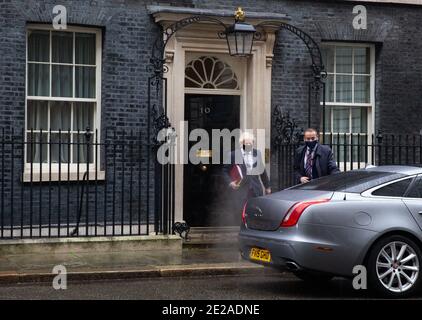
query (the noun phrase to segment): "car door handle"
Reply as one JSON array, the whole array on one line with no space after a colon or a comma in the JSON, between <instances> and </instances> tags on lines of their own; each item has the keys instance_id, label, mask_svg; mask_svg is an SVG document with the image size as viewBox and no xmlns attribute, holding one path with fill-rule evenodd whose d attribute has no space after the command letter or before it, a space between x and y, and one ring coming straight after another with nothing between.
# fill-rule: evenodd
<instances>
[{"instance_id":1,"label":"car door handle","mask_svg":"<svg viewBox=\"0 0 422 320\"><path fill-rule=\"evenodd\" d=\"M422 211L419 211L418 214L422 215Z\"/></svg>"}]
</instances>

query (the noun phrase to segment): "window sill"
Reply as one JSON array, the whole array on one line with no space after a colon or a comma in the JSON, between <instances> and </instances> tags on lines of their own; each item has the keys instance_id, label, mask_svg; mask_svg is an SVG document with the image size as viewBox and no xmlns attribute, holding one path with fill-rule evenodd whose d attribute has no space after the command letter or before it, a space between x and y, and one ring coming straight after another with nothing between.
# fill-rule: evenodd
<instances>
[{"instance_id":1,"label":"window sill","mask_svg":"<svg viewBox=\"0 0 422 320\"><path fill-rule=\"evenodd\" d=\"M89 171L84 180L85 171L76 172L70 171L72 172L61 172L61 175L57 172L43 172L41 175L40 172L33 172L31 177L31 171L25 171L22 178L22 182L27 183L36 182L34 183L43 182L59 182L79 181L79 182L88 180L91 181L105 181L105 171Z\"/></svg>"}]
</instances>

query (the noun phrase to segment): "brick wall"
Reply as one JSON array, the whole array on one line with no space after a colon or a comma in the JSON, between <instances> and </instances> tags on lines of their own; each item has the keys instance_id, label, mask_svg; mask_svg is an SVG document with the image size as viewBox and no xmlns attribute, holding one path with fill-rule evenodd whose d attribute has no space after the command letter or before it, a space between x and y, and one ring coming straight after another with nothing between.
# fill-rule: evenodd
<instances>
[{"instance_id":1,"label":"brick wall","mask_svg":"<svg viewBox=\"0 0 422 320\"><path fill-rule=\"evenodd\" d=\"M6 139L9 139L13 129L18 142L25 124L25 83L26 27L27 23L51 23L53 17L52 10L55 5L64 5L68 11L68 24L89 27L101 28L103 37L101 117L102 138L107 128L128 133L134 129L136 136L141 131L143 144L146 144L147 102L148 78L151 74L147 69L153 42L160 29L146 12L146 6L157 2L145 1L108 1L104 0L82 1L77 0L59 1L40 1L0 0L0 128L6 129ZM74 184L63 184L59 190L58 183L46 183L40 184L21 183L22 165L22 145L17 144L6 144L1 166L3 183L0 188L4 195L4 224L10 223L12 214L16 223L39 222L39 207L43 210L43 223L47 223L46 215L50 215L51 224L57 224L59 214L66 222L67 194L70 193L70 223L75 221L81 187ZM150 197L150 215L153 222L154 204L154 179L151 174L150 185L146 185L147 174L153 172L153 162L155 155L150 153L151 167L147 169L145 155L136 164L133 171L130 171L127 159L122 159L119 153L120 144L117 148L117 160L113 162L113 150L109 147L106 167L111 167L107 172L107 190L102 182L96 186L99 220L102 220L103 212L107 211L107 219L111 219L113 205L109 200L115 201L114 211L116 223L128 217L128 209L121 214L121 207L128 204L130 174L141 178L142 196L134 195L133 209L135 213L141 205L144 219L145 215L147 193ZM190 1L159 1L163 4L191 5ZM94 198L90 197L90 216L93 212ZM123 161L127 167L123 175L122 166ZM112 173L115 168L117 172L116 178ZM144 145L145 154L148 147ZM84 171L83 164L79 170ZM92 184L91 193L95 190ZM12 148L14 159L12 162ZM118 164L113 168L114 163Z\"/></svg>"}]
</instances>

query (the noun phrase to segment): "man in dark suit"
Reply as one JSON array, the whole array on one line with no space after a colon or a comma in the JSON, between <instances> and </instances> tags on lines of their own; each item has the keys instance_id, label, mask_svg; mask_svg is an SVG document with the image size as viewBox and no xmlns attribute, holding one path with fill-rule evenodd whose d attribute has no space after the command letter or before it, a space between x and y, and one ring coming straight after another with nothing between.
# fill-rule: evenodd
<instances>
[{"instance_id":1,"label":"man in dark suit","mask_svg":"<svg viewBox=\"0 0 422 320\"><path fill-rule=\"evenodd\" d=\"M224 177L227 184L231 189L237 191L237 197L244 203L248 198L262 196L262 195L271 193L270 183L261 154L257 149L253 148L255 138L251 133L245 132L240 136L239 143L240 148L237 148L230 153L230 163L224 165L223 168ZM236 163L241 170L243 178L241 183L239 184L232 180L231 171Z\"/></svg>"},{"instance_id":2,"label":"man in dark suit","mask_svg":"<svg viewBox=\"0 0 422 320\"><path fill-rule=\"evenodd\" d=\"M294 168L296 183L305 183L317 178L339 172L332 150L328 146L322 145L318 143L318 134L316 130L312 128L307 128L304 133L304 139L305 145L300 147L296 150L294 162Z\"/></svg>"}]
</instances>

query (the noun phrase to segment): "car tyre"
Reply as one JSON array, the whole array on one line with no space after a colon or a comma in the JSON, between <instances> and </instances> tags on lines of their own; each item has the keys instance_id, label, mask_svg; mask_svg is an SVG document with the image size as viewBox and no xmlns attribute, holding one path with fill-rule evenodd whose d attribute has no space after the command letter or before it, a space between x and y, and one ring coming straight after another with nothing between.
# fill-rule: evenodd
<instances>
[{"instance_id":1,"label":"car tyre","mask_svg":"<svg viewBox=\"0 0 422 320\"><path fill-rule=\"evenodd\" d=\"M334 276L329 274L318 273L314 272L299 270L297 271L293 271L293 274L300 279L308 283L324 283L328 282L332 280Z\"/></svg>"},{"instance_id":2,"label":"car tyre","mask_svg":"<svg viewBox=\"0 0 422 320\"><path fill-rule=\"evenodd\" d=\"M422 262L422 252L418 245L413 241L405 236L397 235L393 235L382 239L375 244L370 252L366 267L367 267L368 280L369 288L373 290L377 293L385 297L400 298L409 296L414 294L420 289L422 276L420 272L420 266Z\"/></svg>"}]
</instances>

